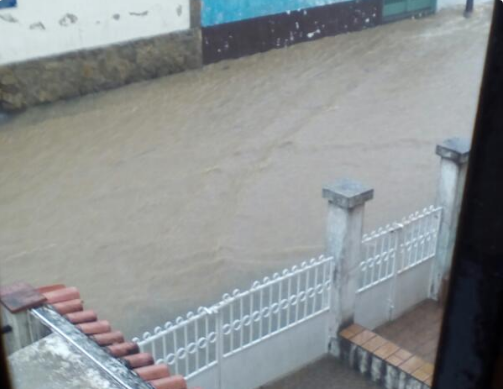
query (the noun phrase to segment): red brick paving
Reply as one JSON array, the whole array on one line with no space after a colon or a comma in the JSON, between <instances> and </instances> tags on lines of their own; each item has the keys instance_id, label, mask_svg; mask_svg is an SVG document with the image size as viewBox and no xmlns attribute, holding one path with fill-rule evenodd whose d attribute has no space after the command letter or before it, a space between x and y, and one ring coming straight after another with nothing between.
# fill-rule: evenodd
<instances>
[{"instance_id":1,"label":"red brick paving","mask_svg":"<svg viewBox=\"0 0 503 389\"><path fill-rule=\"evenodd\" d=\"M426 361L434 364L435 360L438 341L443 310L438 303L432 300L425 300L413 309L395 320L380 327L374 330L374 332L413 354L422 358Z\"/></svg>"}]
</instances>

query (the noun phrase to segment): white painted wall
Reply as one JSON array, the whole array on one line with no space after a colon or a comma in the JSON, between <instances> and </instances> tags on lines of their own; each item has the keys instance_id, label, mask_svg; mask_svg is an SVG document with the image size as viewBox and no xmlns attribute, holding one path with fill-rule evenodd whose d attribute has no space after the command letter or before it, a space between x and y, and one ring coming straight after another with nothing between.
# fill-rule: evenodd
<instances>
[{"instance_id":1,"label":"white painted wall","mask_svg":"<svg viewBox=\"0 0 503 389\"><path fill-rule=\"evenodd\" d=\"M449 7L455 6L466 5L466 0L437 0L437 10L438 10ZM474 0L474 9L476 10L477 5L483 3L487 3L493 0Z\"/></svg>"},{"instance_id":2,"label":"white painted wall","mask_svg":"<svg viewBox=\"0 0 503 389\"><path fill-rule=\"evenodd\" d=\"M84 49L91 48L188 29L190 25L190 0L18 0L18 7L0 10L0 65Z\"/></svg>"}]
</instances>

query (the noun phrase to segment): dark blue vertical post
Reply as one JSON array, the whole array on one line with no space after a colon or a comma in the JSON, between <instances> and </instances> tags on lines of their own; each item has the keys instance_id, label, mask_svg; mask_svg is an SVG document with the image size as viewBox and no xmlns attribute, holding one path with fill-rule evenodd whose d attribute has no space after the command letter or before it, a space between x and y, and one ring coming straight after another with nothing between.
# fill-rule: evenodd
<instances>
[{"instance_id":1,"label":"dark blue vertical post","mask_svg":"<svg viewBox=\"0 0 503 389\"><path fill-rule=\"evenodd\" d=\"M474 5L474 0L467 0L465 9L464 14L465 17L470 17L473 11Z\"/></svg>"}]
</instances>

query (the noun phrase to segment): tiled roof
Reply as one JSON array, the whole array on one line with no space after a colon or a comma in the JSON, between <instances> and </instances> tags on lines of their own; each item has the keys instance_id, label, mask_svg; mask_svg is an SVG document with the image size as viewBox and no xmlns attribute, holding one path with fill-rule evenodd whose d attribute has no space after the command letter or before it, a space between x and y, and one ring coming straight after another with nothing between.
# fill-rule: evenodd
<instances>
[{"instance_id":1,"label":"tiled roof","mask_svg":"<svg viewBox=\"0 0 503 389\"><path fill-rule=\"evenodd\" d=\"M108 320L100 320L95 312L89 309L85 309L78 288L58 284L39 288L38 291L47 299L46 303L51 305L59 313L72 323L81 331L92 339L112 356L121 359L127 367L156 389L187 389L186 380L180 375L171 375L168 366L164 364L154 364L154 360L151 354L140 352L139 346L135 342L126 341L121 331L113 331Z\"/></svg>"}]
</instances>

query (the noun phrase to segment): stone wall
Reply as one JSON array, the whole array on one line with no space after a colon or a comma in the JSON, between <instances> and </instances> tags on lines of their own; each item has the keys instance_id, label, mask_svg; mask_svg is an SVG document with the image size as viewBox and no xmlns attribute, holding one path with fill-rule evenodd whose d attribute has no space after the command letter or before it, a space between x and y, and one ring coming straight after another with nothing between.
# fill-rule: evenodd
<instances>
[{"instance_id":1,"label":"stone wall","mask_svg":"<svg viewBox=\"0 0 503 389\"><path fill-rule=\"evenodd\" d=\"M197 27L188 30L87 50L0 66L0 108L8 111L19 110L31 106L79 96L95 92L114 88L134 82L168 75L201 66L201 42L200 31Z\"/></svg>"}]
</instances>

